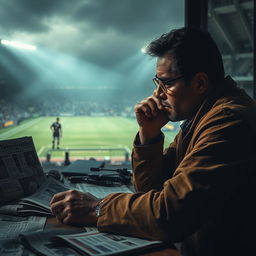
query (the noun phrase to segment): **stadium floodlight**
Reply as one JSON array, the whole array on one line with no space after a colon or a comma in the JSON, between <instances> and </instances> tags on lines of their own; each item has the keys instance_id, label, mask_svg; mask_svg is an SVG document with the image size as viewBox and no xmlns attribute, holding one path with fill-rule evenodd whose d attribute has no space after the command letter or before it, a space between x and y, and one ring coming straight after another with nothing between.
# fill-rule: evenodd
<instances>
[{"instance_id":1,"label":"stadium floodlight","mask_svg":"<svg viewBox=\"0 0 256 256\"><path fill-rule=\"evenodd\" d=\"M1 44L11 46L16 48L28 50L34 51L38 48L36 46L22 43L20 42L12 41L1 39Z\"/></svg>"},{"instance_id":2,"label":"stadium floodlight","mask_svg":"<svg viewBox=\"0 0 256 256\"><path fill-rule=\"evenodd\" d=\"M147 46L145 46L141 48L141 52L144 53L146 53L146 50Z\"/></svg>"}]
</instances>

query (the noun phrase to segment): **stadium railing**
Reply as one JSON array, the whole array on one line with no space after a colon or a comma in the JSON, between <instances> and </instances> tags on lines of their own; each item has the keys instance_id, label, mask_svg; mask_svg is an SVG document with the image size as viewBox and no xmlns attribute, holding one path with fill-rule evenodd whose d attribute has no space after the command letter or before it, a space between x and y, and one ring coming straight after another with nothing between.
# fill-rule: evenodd
<instances>
[{"instance_id":1,"label":"stadium railing","mask_svg":"<svg viewBox=\"0 0 256 256\"><path fill-rule=\"evenodd\" d=\"M53 152L64 152L65 154L64 165L66 165L70 164L70 159L69 161L70 153L71 152L79 151L82 152L94 151L101 152L109 152L120 151L122 152L124 157L124 161L129 161L130 152L129 148L125 147L120 147L106 148L101 147L99 148L71 148L49 149L46 153L46 162L50 162L51 161L51 157Z\"/></svg>"}]
</instances>

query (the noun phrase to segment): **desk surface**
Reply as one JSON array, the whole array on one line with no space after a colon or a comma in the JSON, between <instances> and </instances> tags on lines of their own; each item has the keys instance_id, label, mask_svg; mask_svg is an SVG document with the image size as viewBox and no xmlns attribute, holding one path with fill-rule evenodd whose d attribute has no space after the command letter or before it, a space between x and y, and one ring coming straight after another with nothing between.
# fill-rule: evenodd
<instances>
[{"instance_id":1,"label":"desk surface","mask_svg":"<svg viewBox=\"0 0 256 256\"><path fill-rule=\"evenodd\" d=\"M156 248L152 248L144 250L143 253L138 253L136 254L132 253L133 256L177 256L182 256L180 252L175 248L175 246L170 244L169 246L161 247L157 246ZM55 217L52 217L47 219L46 227L45 228L66 228L74 229L74 227L72 226L63 224L58 221ZM66 182L69 184L70 184L67 179L68 178L64 176L65 182ZM133 192L134 190L133 186L128 186ZM78 228L78 232L81 231L82 228ZM108 166L105 168L109 168Z\"/></svg>"},{"instance_id":2,"label":"desk surface","mask_svg":"<svg viewBox=\"0 0 256 256\"><path fill-rule=\"evenodd\" d=\"M142 252L143 253L138 253L136 254L132 253L133 256L182 256L178 250L172 245L171 245L167 247L159 247L147 249ZM57 228L74 229L74 227L69 225L67 225L60 223L55 217L51 217L47 219L47 223L46 224L45 229L52 228ZM78 231L84 230L81 228L77 227Z\"/></svg>"},{"instance_id":3,"label":"desk surface","mask_svg":"<svg viewBox=\"0 0 256 256\"><path fill-rule=\"evenodd\" d=\"M139 253L136 254L132 253L129 255L136 256L163 256L181 256L180 252L172 245L167 246L156 246L158 247L143 250L143 252ZM85 231L85 229L68 225L63 224L58 221L55 217L48 217L47 220L44 230L48 230L53 229L55 230L59 229L63 229L67 230L68 229L72 229L73 231L77 229L77 233L84 231ZM23 248L22 250L24 250L24 254L18 254L21 255L36 255L32 253L31 254L27 252L27 250ZM64 183L69 183L66 178ZM15 241L16 245L18 244ZM1 249L0 251L0 255L1 253ZM12 254L7 254L10 255Z\"/></svg>"}]
</instances>

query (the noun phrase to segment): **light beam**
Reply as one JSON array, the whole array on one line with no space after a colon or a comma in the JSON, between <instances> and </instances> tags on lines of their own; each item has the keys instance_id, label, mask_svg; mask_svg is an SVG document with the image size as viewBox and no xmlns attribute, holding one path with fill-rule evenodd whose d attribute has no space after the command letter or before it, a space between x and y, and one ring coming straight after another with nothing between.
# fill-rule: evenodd
<instances>
[{"instance_id":1,"label":"light beam","mask_svg":"<svg viewBox=\"0 0 256 256\"><path fill-rule=\"evenodd\" d=\"M1 44L11 46L16 48L28 50L34 51L38 48L36 46L22 43L20 42L12 41L1 39Z\"/></svg>"}]
</instances>

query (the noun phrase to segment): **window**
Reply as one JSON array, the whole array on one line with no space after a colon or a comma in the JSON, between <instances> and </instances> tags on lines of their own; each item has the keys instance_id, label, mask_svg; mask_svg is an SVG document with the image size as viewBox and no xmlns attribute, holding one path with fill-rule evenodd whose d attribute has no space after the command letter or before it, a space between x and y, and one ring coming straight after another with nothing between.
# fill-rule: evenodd
<instances>
[{"instance_id":1,"label":"window","mask_svg":"<svg viewBox=\"0 0 256 256\"><path fill-rule=\"evenodd\" d=\"M253 30L254 0L208 0L208 29L220 48L223 58L226 75L231 75L238 84L238 86L245 89L250 96L254 95L253 88L254 57L253 48Z\"/></svg>"}]
</instances>

